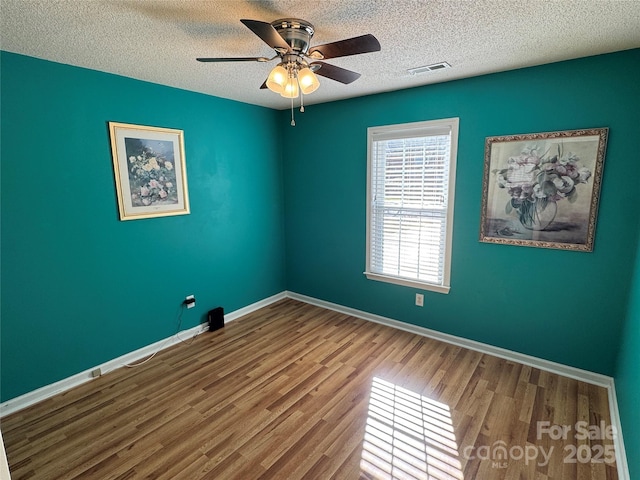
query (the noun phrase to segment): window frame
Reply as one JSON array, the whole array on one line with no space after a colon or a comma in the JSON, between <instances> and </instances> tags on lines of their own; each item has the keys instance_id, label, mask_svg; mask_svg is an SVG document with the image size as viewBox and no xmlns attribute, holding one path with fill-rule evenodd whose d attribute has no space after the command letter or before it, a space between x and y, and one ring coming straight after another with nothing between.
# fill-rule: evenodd
<instances>
[{"instance_id":1,"label":"window frame","mask_svg":"<svg viewBox=\"0 0 640 480\"><path fill-rule=\"evenodd\" d=\"M454 205L459 121L458 117L391 125L371 127L367 128L367 176L366 265L365 276L371 280L379 281L447 294L450 290ZM449 162L449 173L447 195L447 205L445 217L446 226L445 231L443 273L442 284L433 283L418 279L373 272L371 266L372 246L371 242L372 228L372 205L373 145L376 137L393 138L394 133L399 138L431 136L441 134L444 129L448 129L450 137Z\"/></svg>"}]
</instances>

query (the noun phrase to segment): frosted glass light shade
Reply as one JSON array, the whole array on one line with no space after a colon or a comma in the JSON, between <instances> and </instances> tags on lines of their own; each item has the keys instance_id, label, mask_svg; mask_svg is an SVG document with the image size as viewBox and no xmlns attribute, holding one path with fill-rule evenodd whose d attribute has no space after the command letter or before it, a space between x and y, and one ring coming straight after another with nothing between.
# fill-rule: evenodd
<instances>
[{"instance_id":1,"label":"frosted glass light shade","mask_svg":"<svg viewBox=\"0 0 640 480\"><path fill-rule=\"evenodd\" d=\"M283 92L280 93L282 97L289 98L297 98L299 95L299 87L298 82L296 78L292 76L293 77L289 77L285 86Z\"/></svg>"},{"instance_id":2,"label":"frosted glass light shade","mask_svg":"<svg viewBox=\"0 0 640 480\"><path fill-rule=\"evenodd\" d=\"M300 88L303 94L307 95L315 91L320 85L318 80L315 74L307 67L305 67L298 72L298 80Z\"/></svg>"},{"instance_id":3,"label":"frosted glass light shade","mask_svg":"<svg viewBox=\"0 0 640 480\"><path fill-rule=\"evenodd\" d=\"M278 65L271 71L267 79L266 86L272 91L276 93L282 94L284 92L288 79L288 72L282 65Z\"/></svg>"}]
</instances>

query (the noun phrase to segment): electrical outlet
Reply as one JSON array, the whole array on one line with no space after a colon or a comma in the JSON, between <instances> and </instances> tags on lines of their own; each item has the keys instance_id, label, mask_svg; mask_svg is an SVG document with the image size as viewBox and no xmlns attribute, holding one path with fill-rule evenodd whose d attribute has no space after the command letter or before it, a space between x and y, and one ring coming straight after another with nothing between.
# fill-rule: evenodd
<instances>
[{"instance_id":1,"label":"electrical outlet","mask_svg":"<svg viewBox=\"0 0 640 480\"><path fill-rule=\"evenodd\" d=\"M424 295L422 294L416 293L415 301L415 305L418 306L423 307L424 305Z\"/></svg>"},{"instance_id":2,"label":"electrical outlet","mask_svg":"<svg viewBox=\"0 0 640 480\"><path fill-rule=\"evenodd\" d=\"M188 295L185 299L184 303L187 307L189 309L195 307L195 299L194 295Z\"/></svg>"}]
</instances>

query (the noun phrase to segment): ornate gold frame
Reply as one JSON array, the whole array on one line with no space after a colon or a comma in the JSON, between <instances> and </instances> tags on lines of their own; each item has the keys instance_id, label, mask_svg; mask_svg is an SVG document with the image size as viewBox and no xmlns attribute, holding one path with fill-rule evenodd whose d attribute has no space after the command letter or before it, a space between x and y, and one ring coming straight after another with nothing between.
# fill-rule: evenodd
<instances>
[{"instance_id":1,"label":"ornate gold frame","mask_svg":"<svg viewBox=\"0 0 640 480\"><path fill-rule=\"evenodd\" d=\"M480 232L480 242L591 252L593 248L597 214L608 133L607 128L486 137ZM550 223L544 226L550 217Z\"/></svg>"}]
</instances>

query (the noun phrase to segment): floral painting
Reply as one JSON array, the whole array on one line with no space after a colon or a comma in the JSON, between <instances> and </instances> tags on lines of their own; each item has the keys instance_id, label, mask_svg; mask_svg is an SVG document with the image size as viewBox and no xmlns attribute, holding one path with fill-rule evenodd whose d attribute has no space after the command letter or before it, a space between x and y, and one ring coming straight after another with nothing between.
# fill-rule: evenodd
<instances>
[{"instance_id":1,"label":"floral painting","mask_svg":"<svg viewBox=\"0 0 640 480\"><path fill-rule=\"evenodd\" d=\"M486 138L480 240L484 242L585 251L592 251L604 157L608 132L606 128L494 137Z\"/></svg>"},{"instance_id":2,"label":"floral painting","mask_svg":"<svg viewBox=\"0 0 640 480\"><path fill-rule=\"evenodd\" d=\"M184 214L189 213L184 153L183 134L180 130L132 125L110 122L110 128L120 219L125 220Z\"/></svg>"},{"instance_id":3,"label":"floral painting","mask_svg":"<svg viewBox=\"0 0 640 480\"><path fill-rule=\"evenodd\" d=\"M178 204L176 184L175 165L172 142L133 138L124 138L126 154L129 163L128 168L129 183L131 187L131 201L134 206L144 206L164 204Z\"/></svg>"}]
</instances>

